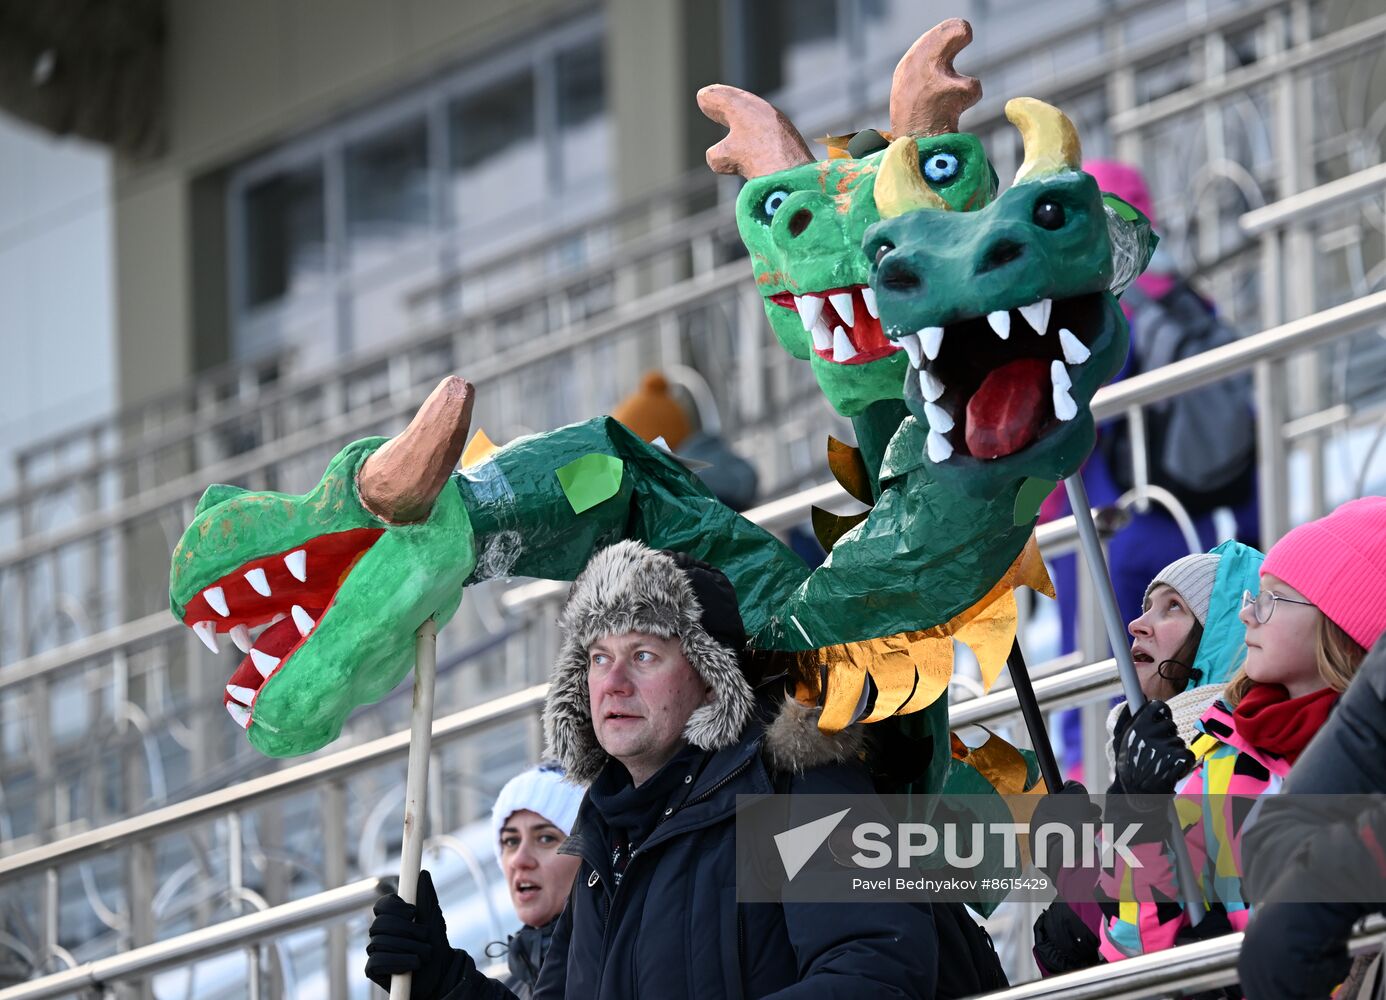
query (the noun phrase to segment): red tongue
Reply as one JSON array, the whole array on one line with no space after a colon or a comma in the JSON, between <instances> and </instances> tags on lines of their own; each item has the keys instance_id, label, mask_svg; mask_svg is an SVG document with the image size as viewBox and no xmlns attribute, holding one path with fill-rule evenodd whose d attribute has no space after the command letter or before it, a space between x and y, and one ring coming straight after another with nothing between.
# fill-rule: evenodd
<instances>
[{"instance_id":1,"label":"red tongue","mask_svg":"<svg viewBox=\"0 0 1386 1000\"><path fill-rule=\"evenodd\" d=\"M1049 363L1038 359L1029 358L1014 361L990 373L967 405L966 443L973 457L985 459L1001 458L1021 450L1037 437L1048 406Z\"/></svg>"}]
</instances>

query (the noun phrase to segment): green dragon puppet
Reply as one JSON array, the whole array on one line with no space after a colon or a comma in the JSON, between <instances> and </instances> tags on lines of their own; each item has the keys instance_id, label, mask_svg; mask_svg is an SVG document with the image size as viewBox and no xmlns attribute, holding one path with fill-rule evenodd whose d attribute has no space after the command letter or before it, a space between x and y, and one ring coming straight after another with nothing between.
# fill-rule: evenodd
<instances>
[{"instance_id":1,"label":"green dragon puppet","mask_svg":"<svg viewBox=\"0 0 1386 1000\"><path fill-rule=\"evenodd\" d=\"M971 487L962 464L956 479L923 453L930 432L945 433L915 399L909 416L887 377L918 382L911 350L919 316L939 319L958 345L973 301L979 317L1020 304L1000 285L988 301L961 287L927 296L885 283L892 258L917 262L925 281L934 244L915 245L922 227L981 219L965 233L977 245L1024 224L1011 191L988 207L994 181L973 138L891 124L904 135L867 165L843 158L782 168L851 195L837 220L842 236L819 244L824 266L835 247L839 275L872 275L875 300L843 278L788 278L767 297L795 326L771 318L787 350L802 350L814 333L773 296L826 297L817 317L848 319L830 296L847 287L867 315L879 304L883 328L904 347L854 365L817 369L828 397L871 423L860 454L844 448L837 470L876 500L867 518L840 534L825 565L811 572L779 541L722 505L682 465L606 417L468 454L457 470L470 424L470 390L460 379L445 380L398 438L355 441L332 459L319 485L302 496L210 486L173 555L169 589L173 613L214 649L225 632L244 653L225 691L227 709L259 750L277 757L308 752L333 740L353 707L376 700L402 679L412 665L413 633L427 617L446 622L467 583L509 574L570 580L596 548L625 537L689 552L722 567L735 585L755 646L791 666L801 700L820 703L825 730L919 711L937 703L951 673L951 638L971 629L973 647L1008 649L1014 626L1014 585L1043 576L1030 539L1034 513L1020 517L1017 501L1027 480L1042 474L1051 484L1087 453L1078 443L1061 450L1063 461L1033 462L1052 435L1047 431L1012 455L977 460L981 483ZM943 145L971 154L961 187L923 179ZM1111 260L1064 287L1067 295L1109 299ZM1051 156L1046 137L1023 129L1029 165ZM1081 259L1111 253L1106 233L1091 226ZM1064 259L1035 257L1029 266L1072 273ZM758 274L798 273L792 253ZM878 241L854 255L848 238ZM1076 379L1074 401L1085 408L1084 381ZM1018 269L1025 287L1049 287ZM1079 338L1096 333L1075 319ZM915 181L938 200L923 202ZM1125 338L1113 325L1111 345ZM781 223L789 232L796 208Z\"/></svg>"}]
</instances>

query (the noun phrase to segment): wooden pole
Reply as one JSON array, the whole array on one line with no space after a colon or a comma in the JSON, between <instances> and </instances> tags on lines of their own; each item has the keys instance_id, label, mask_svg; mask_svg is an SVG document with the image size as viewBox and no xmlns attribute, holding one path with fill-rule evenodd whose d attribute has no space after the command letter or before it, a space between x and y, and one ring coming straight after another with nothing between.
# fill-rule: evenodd
<instances>
[{"instance_id":1,"label":"wooden pole","mask_svg":"<svg viewBox=\"0 0 1386 1000\"><path fill-rule=\"evenodd\" d=\"M407 771L402 848L398 892L399 898L408 903L415 903L425 835L427 779L430 759L436 665L436 621L430 617L416 631L416 659L409 753ZM390 1000L410 1000L412 974L404 973L392 977Z\"/></svg>"}]
</instances>

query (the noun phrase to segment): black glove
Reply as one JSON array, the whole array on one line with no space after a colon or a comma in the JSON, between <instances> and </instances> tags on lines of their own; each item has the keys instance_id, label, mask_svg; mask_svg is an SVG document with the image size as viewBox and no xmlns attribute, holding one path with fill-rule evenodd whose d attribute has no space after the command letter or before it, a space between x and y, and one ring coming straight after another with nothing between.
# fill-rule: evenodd
<instances>
[{"instance_id":1,"label":"black glove","mask_svg":"<svg viewBox=\"0 0 1386 1000\"><path fill-rule=\"evenodd\" d=\"M416 904L407 904L395 892L379 897L374 906L375 918L370 926L365 971L367 978L388 992L392 975L412 972L410 1000L442 1000L450 991L464 983L468 972L483 979L465 951L451 948L447 939L446 926L429 871L423 869L419 875Z\"/></svg>"},{"instance_id":2,"label":"black glove","mask_svg":"<svg viewBox=\"0 0 1386 1000\"><path fill-rule=\"evenodd\" d=\"M1057 793L1044 795L1035 807L1030 820L1032 855L1038 857L1033 836L1042 828L1052 824L1063 826L1073 831L1075 850L1084 845L1083 826L1097 826L1102 820L1101 810L1088 796L1087 788L1079 782L1070 780L1065 782ZM1054 838L1046 838L1046 848L1044 869L1052 880L1057 880L1063 852L1057 849L1058 843Z\"/></svg>"},{"instance_id":3,"label":"black glove","mask_svg":"<svg viewBox=\"0 0 1386 1000\"><path fill-rule=\"evenodd\" d=\"M1177 783L1193 768L1195 757L1179 736L1167 704L1158 700L1149 700L1134 716L1117 743L1116 764L1117 783L1128 795L1165 795L1173 792Z\"/></svg>"},{"instance_id":4,"label":"black glove","mask_svg":"<svg viewBox=\"0 0 1386 1000\"><path fill-rule=\"evenodd\" d=\"M1044 971L1051 974L1060 974L1090 967L1101 963L1098 937L1064 901L1056 900L1040 914L1034 925L1034 955Z\"/></svg>"}]
</instances>

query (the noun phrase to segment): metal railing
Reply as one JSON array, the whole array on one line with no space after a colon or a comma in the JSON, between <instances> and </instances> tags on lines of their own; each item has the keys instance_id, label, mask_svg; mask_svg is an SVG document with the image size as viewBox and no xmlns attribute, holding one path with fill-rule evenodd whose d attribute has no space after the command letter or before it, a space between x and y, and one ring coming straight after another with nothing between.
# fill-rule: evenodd
<instances>
[{"instance_id":1,"label":"metal railing","mask_svg":"<svg viewBox=\"0 0 1386 1000\"><path fill-rule=\"evenodd\" d=\"M374 878L367 878L284 904L208 926L204 928L0 990L0 1000L47 1000L89 990L105 990L121 982L141 978L240 948L248 948L298 930L330 923L358 914L384 892L393 891L390 883ZM258 982L252 987L251 994L258 995Z\"/></svg>"},{"instance_id":2,"label":"metal railing","mask_svg":"<svg viewBox=\"0 0 1386 1000\"><path fill-rule=\"evenodd\" d=\"M1041 980L985 995L988 1000L1149 1000L1157 997L1186 995L1233 984L1238 981L1237 962L1245 935L1240 932ZM1386 922L1374 917L1350 937L1347 950L1354 956L1379 951L1386 941Z\"/></svg>"}]
</instances>

